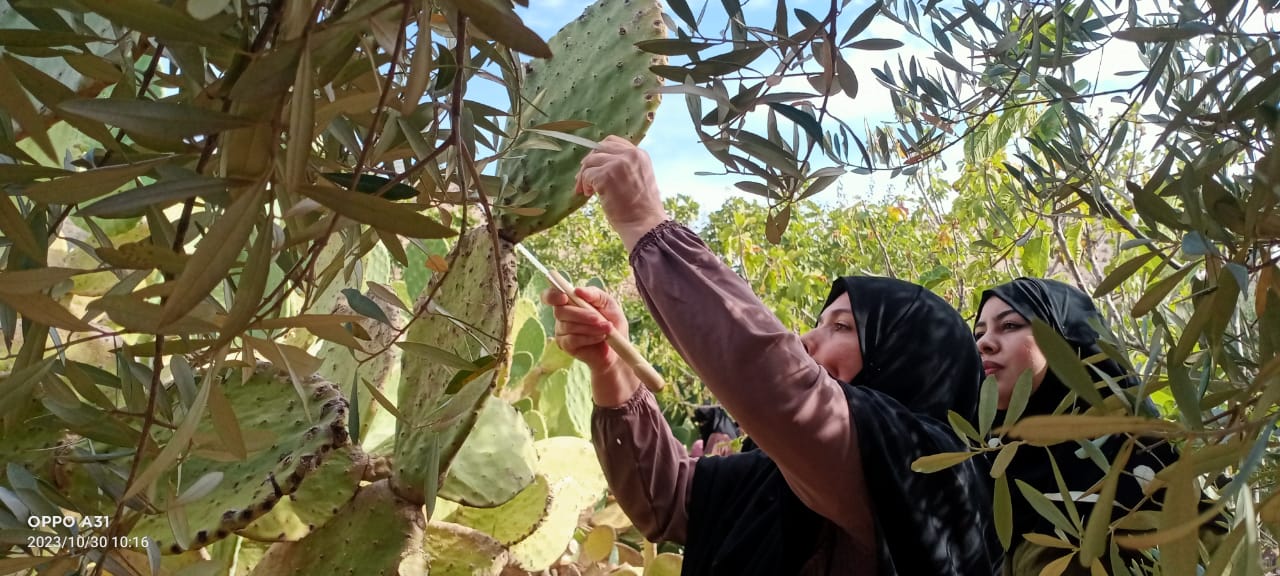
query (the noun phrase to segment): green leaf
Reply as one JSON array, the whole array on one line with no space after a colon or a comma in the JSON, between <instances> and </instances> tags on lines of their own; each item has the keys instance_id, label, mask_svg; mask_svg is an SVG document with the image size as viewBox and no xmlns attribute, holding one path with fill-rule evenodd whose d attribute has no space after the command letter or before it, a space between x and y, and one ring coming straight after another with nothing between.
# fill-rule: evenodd
<instances>
[{"instance_id":1,"label":"green leaf","mask_svg":"<svg viewBox=\"0 0 1280 576\"><path fill-rule=\"evenodd\" d=\"M984 444L983 436L979 434L965 418L957 413L949 410L948 413L948 420L958 435L971 439L980 444Z\"/></svg>"},{"instance_id":2,"label":"green leaf","mask_svg":"<svg viewBox=\"0 0 1280 576\"><path fill-rule=\"evenodd\" d=\"M169 441L161 451L135 479L121 498L122 501L132 498L151 484L176 461L181 454L185 452L205 411L211 388L219 380L220 362L205 374L200 389L189 410L185 415Z\"/></svg>"},{"instance_id":3,"label":"green leaf","mask_svg":"<svg viewBox=\"0 0 1280 576\"><path fill-rule=\"evenodd\" d=\"M252 126L255 122L245 118L210 109L196 107L184 104L126 99L78 99L64 102L58 107L64 112L115 126L136 134L166 141L180 140L197 135L218 133L237 128Z\"/></svg>"},{"instance_id":4,"label":"green leaf","mask_svg":"<svg viewBox=\"0 0 1280 576\"><path fill-rule=\"evenodd\" d=\"M247 242L260 210L265 191L262 187L255 187L244 191L209 228L181 273L174 282L173 291L163 306L159 321L163 327L183 317L208 296L211 290L224 279Z\"/></svg>"},{"instance_id":5,"label":"green leaf","mask_svg":"<svg viewBox=\"0 0 1280 576\"><path fill-rule=\"evenodd\" d=\"M864 9L855 19L840 40L840 44L844 47L848 47L847 43L867 28L882 7L882 1L878 0Z\"/></svg>"},{"instance_id":6,"label":"green leaf","mask_svg":"<svg viewBox=\"0 0 1280 576\"><path fill-rule=\"evenodd\" d=\"M1096 559L1100 558L1106 545L1106 537L1110 523L1119 479L1123 472L1132 450L1133 442L1126 442L1120 452L1112 463L1111 467L1103 481L1102 487L1097 500L1086 522L1080 550L1081 558L1086 562L1092 563Z\"/></svg>"},{"instance_id":7,"label":"green leaf","mask_svg":"<svg viewBox=\"0 0 1280 576\"><path fill-rule=\"evenodd\" d=\"M1197 387L1190 379L1186 368L1181 365L1172 365L1166 367L1171 392L1177 405L1180 419L1190 428L1198 430L1203 428L1202 416L1200 406L1200 394Z\"/></svg>"},{"instance_id":8,"label":"green leaf","mask_svg":"<svg viewBox=\"0 0 1280 576\"><path fill-rule=\"evenodd\" d=\"M552 52L545 42L538 35L523 24L518 16L509 8L509 4L487 0L443 0L454 11L460 11L469 18L469 22L490 37L504 45L519 52L538 58L552 58Z\"/></svg>"},{"instance_id":9,"label":"green leaf","mask_svg":"<svg viewBox=\"0 0 1280 576\"><path fill-rule=\"evenodd\" d=\"M966 451L964 452L952 452L935 454L921 457L912 462L911 467L912 471L920 473L931 473L946 469L964 462L981 453L976 451Z\"/></svg>"},{"instance_id":10,"label":"green leaf","mask_svg":"<svg viewBox=\"0 0 1280 576\"><path fill-rule=\"evenodd\" d=\"M1141 269L1148 262L1156 256L1156 252L1147 252L1128 260L1117 266L1098 284L1093 293L1094 298L1099 298L1110 293Z\"/></svg>"},{"instance_id":11,"label":"green leaf","mask_svg":"<svg viewBox=\"0 0 1280 576\"><path fill-rule=\"evenodd\" d=\"M65 46L76 46L91 42L103 42L107 40L99 37L45 29L0 29L0 46L23 48L52 47Z\"/></svg>"},{"instance_id":12,"label":"green leaf","mask_svg":"<svg viewBox=\"0 0 1280 576\"><path fill-rule=\"evenodd\" d=\"M1011 544L1013 528L1012 523L1012 505L1007 476L1001 475L995 479L995 485L993 503L994 520L998 536L1004 549L1008 550Z\"/></svg>"},{"instance_id":13,"label":"green leaf","mask_svg":"<svg viewBox=\"0 0 1280 576\"><path fill-rule=\"evenodd\" d=\"M5 87L0 93L0 109L6 112L38 146L50 159L59 160L59 155L51 141L46 128L44 120L31 102L18 80L3 59L0 59L0 85ZM7 125L4 132L8 132Z\"/></svg>"},{"instance_id":14,"label":"green leaf","mask_svg":"<svg viewBox=\"0 0 1280 576\"><path fill-rule=\"evenodd\" d=\"M1113 37L1123 40L1135 42L1169 42L1189 39L1201 35L1203 31L1182 28L1162 27L1136 27L1115 32Z\"/></svg>"},{"instance_id":15,"label":"green leaf","mask_svg":"<svg viewBox=\"0 0 1280 576\"><path fill-rule=\"evenodd\" d=\"M201 176L195 176L190 178L160 181L156 183L127 191L94 203L79 210L80 215L110 218L124 218L142 216L148 207L154 206L163 209L180 201L199 196L208 196L226 192L231 183L224 179Z\"/></svg>"},{"instance_id":16,"label":"green leaf","mask_svg":"<svg viewBox=\"0 0 1280 576\"><path fill-rule=\"evenodd\" d=\"M714 46L715 44L684 39L668 39L664 38L640 41L635 43L636 47L646 52L662 55L690 55Z\"/></svg>"},{"instance_id":17,"label":"green leaf","mask_svg":"<svg viewBox=\"0 0 1280 576\"><path fill-rule=\"evenodd\" d=\"M844 47L865 50L892 50L904 46L904 43L895 39L873 38L853 42Z\"/></svg>"},{"instance_id":18,"label":"green leaf","mask_svg":"<svg viewBox=\"0 0 1280 576\"><path fill-rule=\"evenodd\" d=\"M382 309L374 301L353 288L345 288L340 291L346 298L348 304L355 312L380 322L391 327L393 325Z\"/></svg>"},{"instance_id":19,"label":"green leaf","mask_svg":"<svg viewBox=\"0 0 1280 576\"><path fill-rule=\"evenodd\" d=\"M233 50L238 48L235 42L210 27L208 23L202 22L166 5L148 0L76 0L80 4L125 28L162 38L167 42L176 43L188 43L215 48L229 49Z\"/></svg>"},{"instance_id":20,"label":"green leaf","mask_svg":"<svg viewBox=\"0 0 1280 576\"><path fill-rule=\"evenodd\" d=\"M980 436L985 437L990 430L996 414L998 410L999 390L997 379L993 376L989 376L985 378L980 390L979 407L979 426L978 431Z\"/></svg>"},{"instance_id":21,"label":"green leaf","mask_svg":"<svg viewBox=\"0 0 1280 576\"><path fill-rule=\"evenodd\" d=\"M823 137L821 125L813 115L796 107L787 104L775 102L771 102L767 105L778 113L799 125L809 136L813 141L819 143L823 142Z\"/></svg>"},{"instance_id":22,"label":"green leaf","mask_svg":"<svg viewBox=\"0 0 1280 576\"><path fill-rule=\"evenodd\" d=\"M1033 333L1037 344L1046 358L1051 369L1066 385L1080 397L1094 406L1102 407L1103 399L1074 349L1052 328L1039 319L1033 319Z\"/></svg>"},{"instance_id":23,"label":"green leaf","mask_svg":"<svg viewBox=\"0 0 1280 576\"><path fill-rule=\"evenodd\" d=\"M1029 369L1024 371L1019 376L1011 395L1004 419L1002 425L1007 427L1013 425L1021 416L1033 391L1033 374Z\"/></svg>"},{"instance_id":24,"label":"green leaf","mask_svg":"<svg viewBox=\"0 0 1280 576\"><path fill-rule=\"evenodd\" d=\"M1133 205L1138 214L1153 224L1159 223L1174 229L1183 227L1180 214L1162 198L1146 188L1138 185L1131 181L1126 181L1126 188L1133 197Z\"/></svg>"},{"instance_id":25,"label":"green leaf","mask_svg":"<svg viewBox=\"0 0 1280 576\"><path fill-rule=\"evenodd\" d=\"M1164 278L1150 285L1146 292L1140 297L1131 310L1132 317L1137 318L1144 316L1167 297L1188 275L1199 266L1195 264L1188 264Z\"/></svg>"},{"instance_id":26,"label":"green leaf","mask_svg":"<svg viewBox=\"0 0 1280 576\"><path fill-rule=\"evenodd\" d=\"M668 3L677 16L688 25L690 31L697 32L697 22L686 0L670 0Z\"/></svg>"},{"instance_id":27,"label":"green leaf","mask_svg":"<svg viewBox=\"0 0 1280 576\"><path fill-rule=\"evenodd\" d=\"M474 363L443 349L428 344L415 342L397 342L396 346L411 354L422 356L432 361L443 365L462 370L474 370L476 367Z\"/></svg>"},{"instance_id":28,"label":"green leaf","mask_svg":"<svg viewBox=\"0 0 1280 576\"><path fill-rule=\"evenodd\" d=\"M994 478L998 478L1004 476L1008 465L1016 455L1018 448L1024 443L1020 442L1013 442L1006 445L1000 449L989 471L989 475Z\"/></svg>"},{"instance_id":29,"label":"green leaf","mask_svg":"<svg viewBox=\"0 0 1280 576\"><path fill-rule=\"evenodd\" d=\"M416 212L408 206L399 204L385 199L338 189L318 186L304 186L297 189L301 193L343 216L373 227L412 238L448 238L456 235L455 231L434 220Z\"/></svg>"},{"instance_id":30,"label":"green leaf","mask_svg":"<svg viewBox=\"0 0 1280 576\"><path fill-rule=\"evenodd\" d=\"M0 194L0 232L19 250L24 253L35 262L42 264L46 261L46 255L42 243L38 241L29 224L14 204L12 198L7 194Z\"/></svg>"},{"instance_id":31,"label":"green leaf","mask_svg":"<svg viewBox=\"0 0 1280 576\"><path fill-rule=\"evenodd\" d=\"M328 180L348 189L367 194L372 194L377 192L390 182L391 178L366 174L361 175L359 183L353 187L354 180L354 174L344 173L323 173L322 176ZM401 183L397 183L380 197L390 200L403 200L415 198L418 194L417 190L411 186Z\"/></svg>"},{"instance_id":32,"label":"green leaf","mask_svg":"<svg viewBox=\"0 0 1280 576\"><path fill-rule=\"evenodd\" d=\"M1079 533L1057 506L1043 494L1033 487L1020 479L1014 479L1017 487L1026 501L1044 518L1048 520L1065 533L1078 538Z\"/></svg>"},{"instance_id":33,"label":"green leaf","mask_svg":"<svg viewBox=\"0 0 1280 576\"><path fill-rule=\"evenodd\" d=\"M105 167L73 173L62 177L30 185L24 194L35 201L51 204L76 204L90 200L114 191L132 180L148 173L159 164L169 161L170 157L125 165Z\"/></svg>"}]
</instances>

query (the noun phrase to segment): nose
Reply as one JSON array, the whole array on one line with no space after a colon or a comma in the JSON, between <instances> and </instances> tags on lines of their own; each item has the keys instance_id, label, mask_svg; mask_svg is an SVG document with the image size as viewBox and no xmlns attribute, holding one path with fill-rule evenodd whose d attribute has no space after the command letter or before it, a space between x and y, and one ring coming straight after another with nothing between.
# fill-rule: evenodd
<instances>
[{"instance_id":1,"label":"nose","mask_svg":"<svg viewBox=\"0 0 1280 576\"><path fill-rule=\"evenodd\" d=\"M988 334L983 334L977 341L978 352L983 355L989 355L993 354L998 350L994 341Z\"/></svg>"},{"instance_id":2,"label":"nose","mask_svg":"<svg viewBox=\"0 0 1280 576\"><path fill-rule=\"evenodd\" d=\"M800 339L806 351L806 353L812 356L815 343L812 330L800 335Z\"/></svg>"}]
</instances>

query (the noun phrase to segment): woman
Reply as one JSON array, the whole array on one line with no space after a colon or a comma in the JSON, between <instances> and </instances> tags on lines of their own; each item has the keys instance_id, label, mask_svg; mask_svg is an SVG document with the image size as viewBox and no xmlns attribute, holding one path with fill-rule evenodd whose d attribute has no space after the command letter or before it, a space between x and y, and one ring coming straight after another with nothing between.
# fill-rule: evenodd
<instances>
[{"instance_id":1,"label":"woman","mask_svg":"<svg viewBox=\"0 0 1280 576\"><path fill-rule=\"evenodd\" d=\"M974 334L986 374L996 379L999 391L997 423L1002 422L1018 377L1030 370L1033 389L1022 415L1054 414L1072 393L1048 368L1047 362L1032 333L1031 319L1040 319L1060 335L1076 350L1080 358L1100 357L1092 365L1113 379L1122 388L1134 388L1139 382L1132 372L1104 354L1094 325L1103 326L1103 320L1089 296L1074 287L1054 280L1020 278L983 292ZM1019 479L1044 494L1061 495L1049 456L1056 464L1082 518L1093 512L1092 499L1079 497L1102 480L1106 473L1084 454L1077 442L1069 442L1042 449L1019 449L1005 471L1010 483ZM1159 495L1145 497L1142 484L1179 457L1169 443L1147 438L1137 443L1125 466L1125 472L1119 479L1111 518L1119 519L1135 508L1157 510ZM1053 524L1040 516L1016 490L1013 496L1013 541L1005 568L1007 574L1038 574L1042 566L1062 556L1064 552L1031 544L1022 539L1025 533L1054 534ZM1114 461L1127 438L1114 435L1097 446L1108 461ZM1073 400L1061 410L1067 413L1088 408L1086 402ZM1072 561L1067 574L1089 574L1089 570ZM1144 412L1155 414L1154 406L1145 401ZM1104 397L1113 395L1109 387L1099 389Z\"/></svg>"},{"instance_id":2,"label":"woman","mask_svg":"<svg viewBox=\"0 0 1280 576\"><path fill-rule=\"evenodd\" d=\"M944 301L919 286L883 278L844 278L835 282L816 328L799 337L788 331L733 272L723 265L691 231L666 219L647 156L623 139L611 137L583 161L577 189L599 196L608 220L629 251L637 286L651 313L675 347L759 449L722 457L689 458L671 433L652 396L602 342L611 329L625 333L628 325L616 301L599 290L583 288L576 292L596 310L569 308L564 295L548 290L543 299L555 308L557 343L593 370L593 439L607 479L619 503L648 539L685 543L684 574L780 574L989 575L994 565L983 469L974 460L937 474L913 474L909 464L919 456L964 449L945 421L948 409L970 417L975 413L980 374L967 326Z\"/></svg>"}]
</instances>

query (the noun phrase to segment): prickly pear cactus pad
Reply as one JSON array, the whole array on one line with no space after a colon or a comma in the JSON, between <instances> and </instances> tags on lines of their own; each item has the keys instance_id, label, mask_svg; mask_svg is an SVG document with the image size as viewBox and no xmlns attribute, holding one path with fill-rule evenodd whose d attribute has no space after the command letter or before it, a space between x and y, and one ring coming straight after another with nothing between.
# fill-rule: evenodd
<instances>
[{"instance_id":1,"label":"prickly pear cactus pad","mask_svg":"<svg viewBox=\"0 0 1280 576\"><path fill-rule=\"evenodd\" d=\"M578 120L592 123L574 134L597 141L613 133L638 144L652 122L661 97L647 92L661 85L661 79L649 70L652 65L665 63L665 58L644 53L633 45L637 41L664 38L667 32L657 0L600 0L585 9L581 16L560 30L548 43L555 57L549 60L535 60L525 66L525 81L521 87L523 100L536 105L526 105L507 128L509 134L517 126L522 130L555 121ZM553 225L585 203L585 197L573 193L576 170L587 149L559 141L560 151L530 148L519 149L511 157L499 161L498 174L508 180L500 204L545 209L540 215L526 217L506 211L499 225L505 238L517 241ZM531 138L531 132L517 138Z\"/></svg>"},{"instance_id":2,"label":"prickly pear cactus pad","mask_svg":"<svg viewBox=\"0 0 1280 576\"><path fill-rule=\"evenodd\" d=\"M494 507L508 501L533 481L537 455L532 434L520 413L504 400L489 395L481 409L474 426L449 467L447 479L440 489L439 496L471 507Z\"/></svg>"},{"instance_id":3,"label":"prickly pear cactus pad","mask_svg":"<svg viewBox=\"0 0 1280 576\"><path fill-rule=\"evenodd\" d=\"M426 550L432 576L499 576L508 561L508 552L502 544L483 532L453 523L432 521L428 525L426 533Z\"/></svg>"},{"instance_id":4,"label":"prickly pear cactus pad","mask_svg":"<svg viewBox=\"0 0 1280 576\"><path fill-rule=\"evenodd\" d=\"M502 352L509 330L503 310L510 310L516 294L515 260L508 242L502 240L497 249L499 261L494 263L495 251L487 229L478 227L460 237L455 247L456 257L438 289L434 280L427 293L435 289L435 310L453 315L448 317L441 313L429 314L414 323L407 333L406 341L426 344L443 349L458 357L470 361ZM427 503L427 481L438 482L440 471L447 469L447 462L451 455L440 431L423 426L427 416L437 408L445 396L447 386L458 372L458 368L420 354L404 353L397 405L403 419L397 421L392 486L401 497L419 504ZM491 383L499 368L485 377Z\"/></svg>"},{"instance_id":5,"label":"prickly pear cactus pad","mask_svg":"<svg viewBox=\"0 0 1280 576\"><path fill-rule=\"evenodd\" d=\"M313 575L420 575L426 573L426 560L423 550L425 521L421 506L409 503L397 497L386 480L362 487L355 497L328 523L298 542L274 543L254 569L253 574L262 576Z\"/></svg>"},{"instance_id":6,"label":"prickly pear cactus pad","mask_svg":"<svg viewBox=\"0 0 1280 576\"><path fill-rule=\"evenodd\" d=\"M530 536L546 518L551 506L551 487L546 477L539 475L535 481L506 503L494 508L476 508L459 506L448 514L438 509L437 514L442 520L480 530L505 546L514 544Z\"/></svg>"},{"instance_id":7,"label":"prickly pear cactus pad","mask_svg":"<svg viewBox=\"0 0 1280 576\"><path fill-rule=\"evenodd\" d=\"M243 380L241 370L229 370L222 386L246 439L248 458L240 460L219 451L196 449L190 457L158 480L156 504L161 513L143 516L130 535L149 536L167 554L202 547L248 525L271 510L284 496L292 494L338 450L346 450L349 445L349 436L346 426L348 407L346 400L335 387L315 377L302 383L304 397L300 397L287 376L266 365L260 365L248 380ZM188 542L177 541L167 510L172 506L165 493L181 494L188 485L212 472L221 472L222 478L210 493L180 505L186 521ZM197 429L196 438L217 438L211 420L206 418Z\"/></svg>"},{"instance_id":8,"label":"prickly pear cactus pad","mask_svg":"<svg viewBox=\"0 0 1280 576\"><path fill-rule=\"evenodd\" d=\"M539 473L546 477L551 487L551 497L545 518L529 536L510 546L512 563L529 572L545 570L564 553L577 527L579 515L603 496L607 485L590 441L572 437L552 437L535 443L539 456Z\"/></svg>"},{"instance_id":9,"label":"prickly pear cactus pad","mask_svg":"<svg viewBox=\"0 0 1280 576\"><path fill-rule=\"evenodd\" d=\"M369 458L355 446L332 452L315 472L293 494L283 497L269 512L238 532L242 536L263 541L294 541L299 540L332 518L355 494Z\"/></svg>"}]
</instances>

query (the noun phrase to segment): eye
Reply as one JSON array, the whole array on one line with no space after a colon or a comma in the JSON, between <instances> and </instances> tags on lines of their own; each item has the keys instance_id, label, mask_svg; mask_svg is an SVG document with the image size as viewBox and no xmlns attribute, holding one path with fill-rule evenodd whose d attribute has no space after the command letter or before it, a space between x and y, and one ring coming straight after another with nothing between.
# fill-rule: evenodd
<instances>
[{"instance_id":1,"label":"eye","mask_svg":"<svg viewBox=\"0 0 1280 576\"><path fill-rule=\"evenodd\" d=\"M1014 331L1022 328L1023 326L1022 324L1015 322L1005 322L1002 326L1003 329L1007 331Z\"/></svg>"},{"instance_id":2,"label":"eye","mask_svg":"<svg viewBox=\"0 0 1280 576\"><path fill-rule=\"evenodd\" d=\"M852 330L851 326L845 323L839 322L834 323L835 330L839 332Z\"/></svg>"},{"instance_id":3,"label":"eye","mask_svg":"<svg viewBox=\"0 0 1280 576\"><path fill-rule=\"evenodd\" d=\"M974 332L973 336L975 340L976 341L980 340L984 335L985 337L985 332Z\"/></svg>"}]
</instances>

